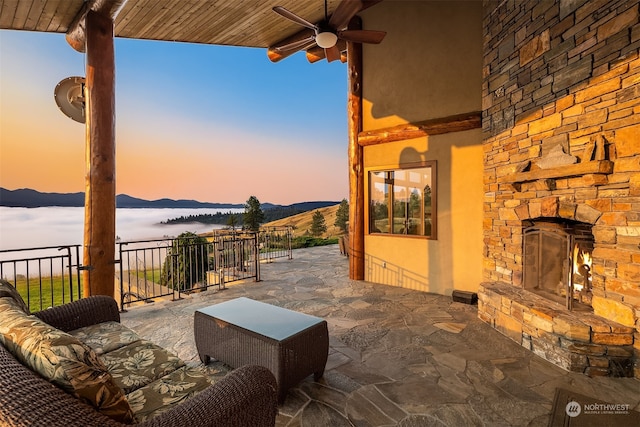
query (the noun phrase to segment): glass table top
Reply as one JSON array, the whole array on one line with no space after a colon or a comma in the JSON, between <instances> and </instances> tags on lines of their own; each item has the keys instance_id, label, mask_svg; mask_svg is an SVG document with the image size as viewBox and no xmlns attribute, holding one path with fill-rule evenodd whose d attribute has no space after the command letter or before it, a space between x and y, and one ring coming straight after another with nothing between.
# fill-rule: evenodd
<instances>
[{"instance_id":1,"label":"glass table top","mask_svg":"<svg viewBox=\"0 0 640 427\"><path fill-rule=\"evenodd\" d=\"M321 318L297 312L243 297L217 304L197 310L197 311L212 317L237 326L257 333L275 340L283 340L323 321Z\"/></svg>"}]
</instances>

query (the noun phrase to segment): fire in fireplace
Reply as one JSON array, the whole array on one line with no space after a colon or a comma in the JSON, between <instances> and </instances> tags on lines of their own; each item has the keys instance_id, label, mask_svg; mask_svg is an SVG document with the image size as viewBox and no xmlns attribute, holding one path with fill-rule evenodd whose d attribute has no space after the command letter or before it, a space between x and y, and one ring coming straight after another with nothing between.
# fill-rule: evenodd
<instances>
[{"instance_id":1,"label":"fire in fireplace","mask_svg":"<svg viewBox=\"0 0 640 427\"><path fill-rule=\"evenodd\" d=\"M567 220L539 219L531 222L523 231L524 254L523 259L523 287L527 290L564 305L570 310L590 310L592 294L591 270L594 239L590 224Z\"/></svg>"}]
</instances>

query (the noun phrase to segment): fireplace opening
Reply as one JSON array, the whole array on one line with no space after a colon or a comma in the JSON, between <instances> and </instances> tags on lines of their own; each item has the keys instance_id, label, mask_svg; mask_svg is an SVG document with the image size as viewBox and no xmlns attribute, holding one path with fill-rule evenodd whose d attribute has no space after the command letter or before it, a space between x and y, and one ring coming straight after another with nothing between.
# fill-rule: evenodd
<instances>
[{"instance_id":1,"label":"fireplace opening","mask_svg":"<svg viewBox=\"0 0 640 427\"><path fill-rule=\"evenodd\" d=\"M551 300L564 305L570 310L591 310L592 288L591 266L594 241L591 224L565 220L544 219L533 221L533 225L526 227L523 231L524 256L523 261L523 288Z\"/></svg>"}]
</instances>

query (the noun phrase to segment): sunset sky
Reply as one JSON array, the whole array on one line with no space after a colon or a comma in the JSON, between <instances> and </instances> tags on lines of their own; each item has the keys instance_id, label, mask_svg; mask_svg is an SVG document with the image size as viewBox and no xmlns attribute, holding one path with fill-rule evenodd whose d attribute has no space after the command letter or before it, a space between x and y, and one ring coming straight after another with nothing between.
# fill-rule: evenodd
<instances>
[{"instance_id":1,"label":"sunset sky","mask_svg":"<svg viewBox=\"0 0 640 427\"><path fill-rule=\"evenodd\" d=\"M263 202L283 204L314 200L341 200L348 196L346 91L347 65L338 62L309 64L301 52L274 65L267 58L265 49L259 49L116 39L116 147L117 193L148 199L168 198L227 203L244 203L252 194ZM75 51L66 43L64 35L0 30L0 186L8 189L31 188L44 192L84 192L85 180L84 125L73 121L59 111L52 95L58 81L70 76L84 76L84 55Z\"/></svg>"}]
</instances>

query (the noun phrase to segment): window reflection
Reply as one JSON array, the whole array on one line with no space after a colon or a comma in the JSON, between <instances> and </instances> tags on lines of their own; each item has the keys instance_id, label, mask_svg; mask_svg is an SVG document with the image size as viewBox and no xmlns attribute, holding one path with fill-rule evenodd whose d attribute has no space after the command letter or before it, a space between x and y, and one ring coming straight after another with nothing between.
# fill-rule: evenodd
<instances>
[{"instance_id":1,"label":"window reflection","mask_svg":"<svg viewBox=\"0 0 640 427\"><path fill-rule=\"evenodd\" d=\"M369 233L397 234L404 235L424 236L435 239L435 162L430 162L422 166L390 170L370 171L369 176L369 199L370 203L369 214Z\"/></svg>"}]
</instances>

